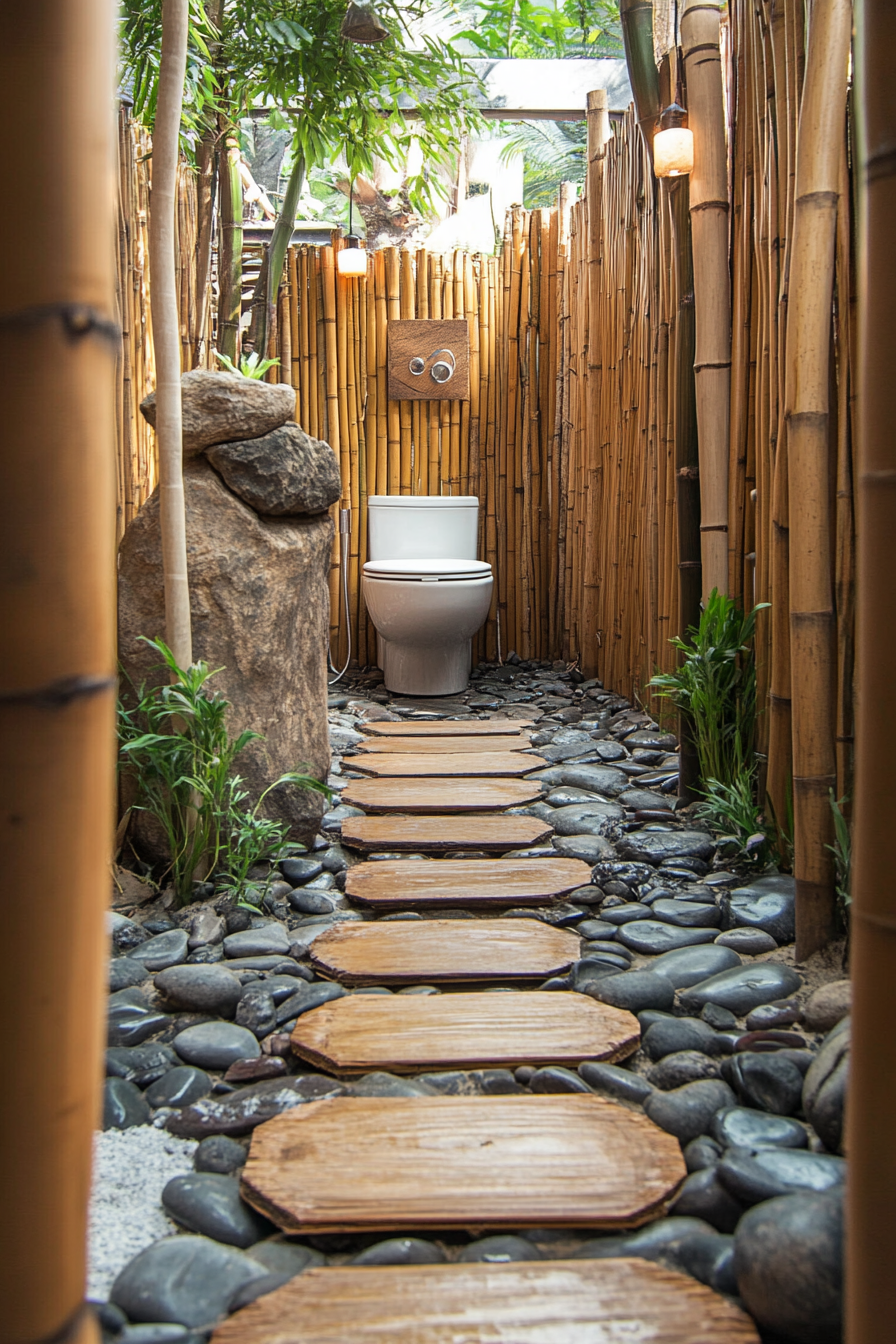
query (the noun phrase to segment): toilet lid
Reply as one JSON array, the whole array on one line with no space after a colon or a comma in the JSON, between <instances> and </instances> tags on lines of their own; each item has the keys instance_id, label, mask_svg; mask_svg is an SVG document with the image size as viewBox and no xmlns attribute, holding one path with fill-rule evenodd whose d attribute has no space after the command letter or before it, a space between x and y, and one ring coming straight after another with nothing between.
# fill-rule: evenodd
<instances>
[{"instance_id":1,"label":"toilet lid","mask_svg":"<svg viewBox=\"0 0 896 1344\"><path fill-rule=\"evenodd\" d=\"M364 564L363 573L371 578L390 579L424 582L453 581L468 579L480 579L491 576L491 566L485 562L474 560L441 559L401 559L369 561Z\"/></svg>"}]
</instances>

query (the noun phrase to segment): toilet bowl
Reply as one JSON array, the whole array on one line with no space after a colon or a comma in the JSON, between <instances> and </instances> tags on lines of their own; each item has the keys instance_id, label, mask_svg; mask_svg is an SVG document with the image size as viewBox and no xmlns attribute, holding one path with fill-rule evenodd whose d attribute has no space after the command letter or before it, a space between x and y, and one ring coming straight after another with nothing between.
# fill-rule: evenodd
<instances>
[{"instance_id":1,"label":"toilet bowl","mask_svg":"<svg viewBox=\"0 0 896 1344\"><path fill-rule=\"evenodd\" d=\"M377 632L378 661L388 690L409 695L446 695L460 692L468 685L472 637L488 616L493 586L492 567L476 558L478 527L478 500L474 497L373 496L369 500L368 530L370 558L363 568L362 591L370 618Z\"/></svg>"}]
</instances>

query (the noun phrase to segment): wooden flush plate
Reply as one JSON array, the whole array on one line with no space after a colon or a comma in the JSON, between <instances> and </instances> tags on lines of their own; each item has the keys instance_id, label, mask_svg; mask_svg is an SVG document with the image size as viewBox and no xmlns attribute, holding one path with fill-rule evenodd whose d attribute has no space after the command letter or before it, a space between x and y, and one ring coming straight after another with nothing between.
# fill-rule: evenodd
<instances>
[{"instance_id":1,"label":"wooden flush plate","mask_svg":"<svg viewBox=\"0 0 896 1344\"><path fill-rule=\"evenodd\" d=\"M412 320L393 320L388 323L388 397L394 400L442 400L461 401L469 399L469 327L466 319L416 319ZM435 365L443 361L449 368L452 360L441 351L451 351L455 362L454 370L448 381L438 382L432 372ZM416 359L423 360L423 371L419 374L412 373L410 365Z\"/></svg>"}]
</instances>

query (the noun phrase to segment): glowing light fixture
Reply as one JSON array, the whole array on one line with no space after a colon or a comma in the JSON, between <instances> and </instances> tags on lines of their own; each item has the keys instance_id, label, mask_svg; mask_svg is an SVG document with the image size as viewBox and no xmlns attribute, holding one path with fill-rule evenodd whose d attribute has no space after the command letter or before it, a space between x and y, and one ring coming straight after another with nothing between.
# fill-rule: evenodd
<instances>
[{"instance_id":1,"label":"glowing light fixture","mask_svg":"<svg viewBox=\"0 0 896 1344\"><path fill-rule=\"evenodd\" d=\"M687 112L677 103L673 103L661 113L660 128L654 138L653 146L655 174L659 177L672 177L689 174L694 167L694 147L693 132L687 127Z\"/></svg>"},{"instance_id":2,"label":"glowing light fixture","mask_svg":"<svg viewBox=\"0 0 896 1344\"><path fill-rule=\"evenodd\" d=\"M336 266L338 274L345 277L367 278L367 250L360 248L360 238L352 232L353 212L353 179L350 183L349 200L349 232L345 239L345 247L339 250L336 255Z\"/></svg>"}]
</instances>

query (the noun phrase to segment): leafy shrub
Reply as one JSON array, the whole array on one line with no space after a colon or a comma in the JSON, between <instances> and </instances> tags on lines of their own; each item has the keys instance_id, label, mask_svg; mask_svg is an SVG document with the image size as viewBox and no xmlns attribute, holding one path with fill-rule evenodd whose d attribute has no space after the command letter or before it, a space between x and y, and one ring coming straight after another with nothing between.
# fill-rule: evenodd
<instances>
[{"instance_id":1,"label":"leafy shrub","mask_svg":"<svg viewBox=\"0 0 896 1344\"><path fill-rule=\"evenodd\" d=\"M262 359L257 352L253 352L248 355L240 355L239 367L226 355L214 350L215 357L227 372L253 380L260 380L270 368L280 364L279 359L266 358Z\"/></svg>"}]
</instances>

